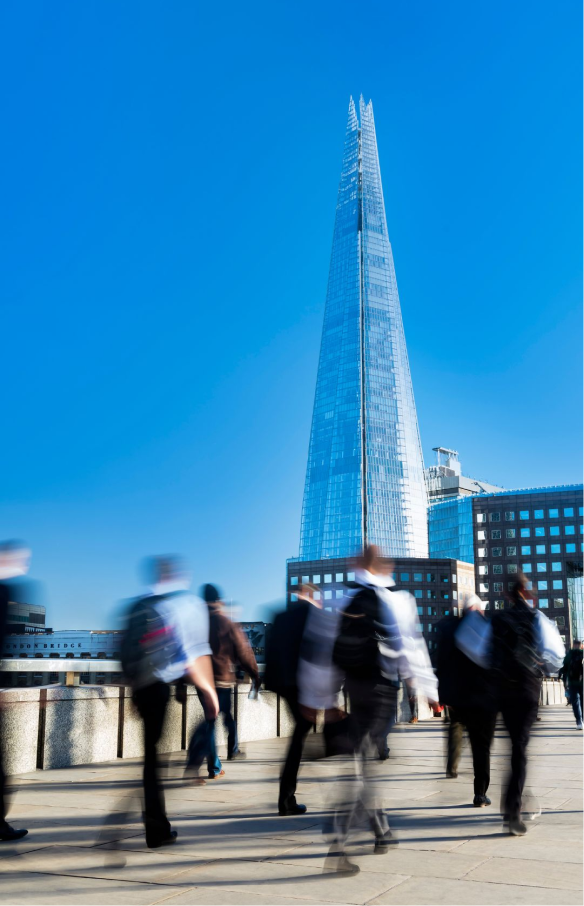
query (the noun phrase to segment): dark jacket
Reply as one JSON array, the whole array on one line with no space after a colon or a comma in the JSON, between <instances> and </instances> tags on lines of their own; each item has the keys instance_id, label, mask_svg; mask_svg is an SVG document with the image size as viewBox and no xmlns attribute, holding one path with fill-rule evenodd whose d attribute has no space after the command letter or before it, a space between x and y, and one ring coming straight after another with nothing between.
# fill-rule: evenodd
<instances>
[{"instance_id":1,"label":"dark jacket","mask_svg":"<svg viewBox=\"0 0 584 906\"><path fill-rule=\"evenodd\" d=\"M5 582L0 582L0 653L2 652L6 635L8 615L8 605L10 598L9 587Z\"/></svg>"},{"instance_id":2,"label":"dark jacket","mask_svg":"<svg viewBox=\"0 0 584 906\"><path fill-rule=\"evenodd\" d=\"M211 648L215 685L219 687L233 686L235 682L235 665L239 663L255 682L259 679L259 674L255 657L247 638L238 625L231 621L219 606L209 605L210 626L209 631L209 641Z\"/></svg>"},{"instance_id":3,"label":"dark jacket","mask_svg":"<svg viewBox=\"0 0 584 906\"><path fill-rule=\"evenodd\" d=\"M379 597L374 587L355 583L356 592L342 612L340 620L337 639L333 654L333 662L351 678L377 683L382 679L382 675L379 654L379 636L383 629Z\"/></svg>"},{"instance_id":4,"label":"dark jacket","mask_svg":"<svg viewBox=\"0 0 584 906\"><path fill-rule=\"evenodd\" d=\"M583 654L582 649L570 649L567 653L564 659L563 665L558 674L559 678L563 679L565 684L575 686L581 685L583 681Z\"/></svg>"},{"instance_id":5,"label":"dark jacket","mask_svg":"<svg viewBox=\"0 0 584 906\"><path fill-rule=\"evenodd\" d=\"M286 697L297 695L297 673L301 647L307 617L311 605L306 601L300 601L294 606L276 616L269 638L266 649L266 667L264 679L265 685L268 690L276 692Z\"/></svg>"},{"instance_id":6,"label":"dark jacket","mask_svg":"<svg viewBox=\"0 0 584 906\"><path fill-rule=\"evenodd\" d=\"M520 598L513 599L509 609L495 612L492 617L493 639L493 670L499 706L503 704L505 699L512 697L534 702L538 701L541 687L542 673L538 660L535 635L536 623L535 611Z\"/></svg>"},{"instance_id":7,"label":"dark jacket","mask_svg":"<svg viewBox=\"0 0 584 906\"><path fill-rule=\"evenodd\" d=\"M455 634L466 618L451 616L442 619L437 625L437 646L436 669L439 686L439 703L461 710L478 710L494 712L496 707L492 672L479 666L469 659L455 644Z\"/></svg>"}]
</instances>

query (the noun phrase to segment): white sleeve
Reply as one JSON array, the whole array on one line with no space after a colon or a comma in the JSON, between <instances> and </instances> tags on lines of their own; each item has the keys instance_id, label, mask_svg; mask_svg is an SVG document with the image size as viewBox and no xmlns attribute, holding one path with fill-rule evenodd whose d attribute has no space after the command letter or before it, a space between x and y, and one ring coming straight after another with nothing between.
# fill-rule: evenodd
<instances>
[{"instance_id":1,"label":"white sleeve","mask_svg":"<svg viewBox=\"0 0 584 906\"><path fill-rule=\"evenodd\" d=\"M207 606L199 599L192 595L187 595L178 610L178 624L181 642L187 664L191 663L199 657L212 654L209 642L209 615Z\"/></svg>"}]
</instances>

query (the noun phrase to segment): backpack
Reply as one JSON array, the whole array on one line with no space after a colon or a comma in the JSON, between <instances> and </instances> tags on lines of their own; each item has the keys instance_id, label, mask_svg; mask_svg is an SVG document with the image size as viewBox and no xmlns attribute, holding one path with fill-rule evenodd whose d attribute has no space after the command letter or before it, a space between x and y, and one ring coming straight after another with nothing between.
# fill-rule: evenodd
<instances>
[{"instance_id":1,"label":"backpack","mask_svg":"<svg viewBox=\"0 0 584 906\"><path fill-rule=\"evenodd\" d=\"M583 676L583 654L582 650L571 650L568 667L568 682L574 685L581 683Z\"/></svg>"},{"instance_id":2,"label":"backpack","mask_svg":"<svg viewBox=\"0 0 584 906\"><path fill-rule=\"evenodd\" d=\"M379 641L384 637L379 633L382 628L379 619L379 600L373 588L362 588L352 599L348 606L342 613L337 637L333 651L333 663L348 675L357 678L370 678L379 676Z\"/></svg>"},{"instance_id":3,"label":"backpack","mask_svg":"<svg viewBox=\"0 0 584 906\"><path fill-rule=\"evenodd\" d=\"M129 610L127 627L121 645L120 657L124 674L134 688L140 688L155 680L159 672L165 668L177 655L177 644L173 628L167 625L156 604L169 595L161 596L150 595L136 600Z\"/></svg>"}]
</instances>

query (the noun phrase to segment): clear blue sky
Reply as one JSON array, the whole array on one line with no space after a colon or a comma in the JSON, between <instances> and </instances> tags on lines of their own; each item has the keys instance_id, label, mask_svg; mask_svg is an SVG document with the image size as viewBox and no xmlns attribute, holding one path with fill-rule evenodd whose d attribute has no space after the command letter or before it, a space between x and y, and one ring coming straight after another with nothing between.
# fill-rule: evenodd
<instances>
[{"instance_id":1,"label":"clear blue sky","mask_svg":"<svg viewBox=\"0 0 584 906\"><path fill-rule=\"evenodd\" d=\"M215 581L253 618L259 603L283 597L286 558L297 554L301 502L348 95L373 98L389 229L392 240L425 458L438 443L460 450L464 472L511 487L581 481L581 8L578 2L377 2L203 3L87 2L1 4L0 61L3 101L1 256L2 417L0 537L25 537L34 549L33 575L47 584L50 624L57 628L105 628L117 600L138 590L136 563L147 552L182 551L192 562L196 582Z\"/></svg>"}]
</instances>

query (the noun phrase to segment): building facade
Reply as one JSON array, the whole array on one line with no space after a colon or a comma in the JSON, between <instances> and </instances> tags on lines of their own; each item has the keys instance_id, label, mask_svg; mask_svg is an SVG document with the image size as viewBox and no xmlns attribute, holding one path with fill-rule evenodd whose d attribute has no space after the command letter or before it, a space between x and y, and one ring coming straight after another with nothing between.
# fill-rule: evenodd
<instances>
[{"instance_id":1,"label":"building facade","mask_svg":"<svg viewBox=\"0 0 584 906\"><path fill-rule=\"evenodd\" d=\"M525 489L475 497L472 501L472 520L477 594L494 610L506 607L506 597L520 573L526 574L532 585L534 604L555 622L568 648L574 638L582 638L583 485L568 485L555 487Z\"/></svg>"},{"instance_id":2,"label":"building facade","mask_svg":"<svg viewBox=\"0 0 584 906\"><path fill-rule=\"evenodd\" d=\"M483 480L476 479L463 475L457 451L442 447L432 448L436 455L436 464L427 468L425 472L428 500L430 504L447 498L472 496L476 494L487 493L496 493L506 490Z\"/></svg>"},{"instance_id":3,"label":"building facade","mask_svg":"<svg viewBox=\"0 0 584 906\"><path fill-rule=\"evenodd\" d=\"M379 545L383 552L394 557L426 557L428 552L427 531L427 500L421 446L392 252L387 229L372 104L360 100L358 115L351 97L338 197L301 519L300 558L309 561L352 556L367 543Z\"/></svg>"},{"instance_id":4,"label":"building facade","mask_svg":"<svg viewBox=\"0 0 584 906\"><path fill-rule=\"evenodd\" d=\"M385 561L398 589L410 592L415 599L420 629L432 654L436 646L435 625L445 616L458 614L459 603L465 595L474 593L475 587L474 567L470 564L447 558L396 558ZM348 588L355 579L355 561L350 558L328 558L311 561L289 560L287 566L287 604L292 607L297 600L297 592L300 585L309 583L318 587L317 598L321 600L324 608L331 610L342 605Z\"/></svg>"},{"instance_id":5,"label":"building facade","mask_svg":"<svg viewBox=\"0 0 584 906\"><path fill-rule=\"evenodd\" d=\"M4 659L19 659L28 658L38 660L38 669L19 672L5 671L0 680L4 686L19 686L59 684L65 682L65 672L43 670L42 659L72 658L79 659L103 659L120 660L121 631L62 630L43 634L12 634L6 636L0 657ZM102 673L92 665L92 670L81 674L80 681L87 684L116 684L122 682L122 673Z\"/></svg>"}]
</instances>

